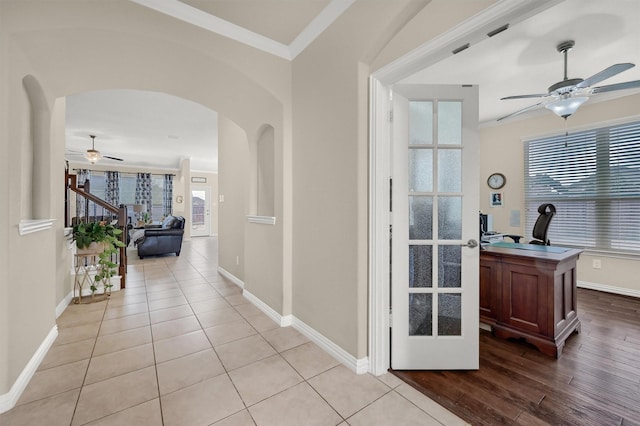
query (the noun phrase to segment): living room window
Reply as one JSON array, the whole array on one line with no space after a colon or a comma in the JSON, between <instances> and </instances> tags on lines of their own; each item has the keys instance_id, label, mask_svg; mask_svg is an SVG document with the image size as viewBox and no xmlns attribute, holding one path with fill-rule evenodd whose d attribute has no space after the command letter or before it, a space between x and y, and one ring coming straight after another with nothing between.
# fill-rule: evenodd
<instances>
[{"instance_id":1,"label":"living room window","mask_svg":"<svg viewBox=\"0 0 640 426\"><path fill-rule=\"evenodd\" d=\"M136 188L136 174L132 173L120 173L119 192L119 203L127 206L128 214L134 224L137 220L134 211ZM151 195L151 204L149 211L153 220L157 221L164 217L163 190L164 192L164 175L158 174L151 174L151 181L152 186ZM104 172L96 171L92 171L90 176L91 192L102 199L106 199L106 181ZM102 213L96 212L89 212L94 216Z\"/></svg>"},{"instance_id":2,"label":"living room window","mask_svg":"<svg viewBox=\"0 0 640 426\"><path fill-rule=\"evenodd\" d=\"M525 202L526 208L525 231L529 236L538 215L537 208L541 203L552 202L558 210L549 230L550 243L621 253L640 253L640 120L629 123L612 125L573 133L525 141Z\"/></svg>"}]
</instances>

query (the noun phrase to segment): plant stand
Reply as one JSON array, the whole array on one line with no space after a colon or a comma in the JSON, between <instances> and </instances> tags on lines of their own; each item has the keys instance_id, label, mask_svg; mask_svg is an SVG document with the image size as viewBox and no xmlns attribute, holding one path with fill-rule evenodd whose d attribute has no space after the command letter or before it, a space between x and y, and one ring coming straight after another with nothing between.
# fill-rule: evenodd
<instances>
[{"instance_id":1,"label":"plant stand","mask_svg":"<svg viewBox=\"0 0 640 426\"><path fill-rule=\"evenodd\" d=\"M95 274L98 269L99 253L92 252L94 253L85 253L75 254L75 275L73 297L73 304L79 304L83 303L82 292L84 286L87 285L92 289L92 294L90 297L90 301L84 303L90 303L104 300L111 295L111 287L104 287L104 292L96 297L95 290L100 282L95 282Z\"/></svg>"}]
</instances>

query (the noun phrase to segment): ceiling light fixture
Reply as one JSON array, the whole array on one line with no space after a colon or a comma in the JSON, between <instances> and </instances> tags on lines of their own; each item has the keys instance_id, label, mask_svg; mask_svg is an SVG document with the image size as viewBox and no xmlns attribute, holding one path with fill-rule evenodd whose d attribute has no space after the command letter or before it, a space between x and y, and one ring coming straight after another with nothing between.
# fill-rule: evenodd
<instances>
[{"instance_id":1,"label":"ceiling light fixture","mask_svg":"<svg viewBox=\"0 0 640 426\"><path fill-rule=\"evenodd\" d=\"M102 158L102 154L99 151L95 150L95 135L89 135L92 139L92 149L87 150L85 154L85 158L92 164L94 164L99 160Z\"/></svg>"},{"instance_id":2,"label":"ceiling light fixture","mask_svg":"<svg viewBox=\"0 0 640 426\"><path fill-rule=\"evenodd\" d=\"M580 106L586 101L588 100L588 97L571 97L568 93L556 100L545 105L545 107L553 112L560 117L567 118L577 111Z\"/></svg>"}]
</instances>

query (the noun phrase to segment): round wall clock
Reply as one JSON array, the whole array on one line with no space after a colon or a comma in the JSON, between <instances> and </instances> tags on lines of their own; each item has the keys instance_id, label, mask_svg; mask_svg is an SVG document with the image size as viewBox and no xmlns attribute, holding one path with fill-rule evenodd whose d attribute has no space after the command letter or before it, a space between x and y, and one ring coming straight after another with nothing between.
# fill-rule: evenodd
<instances>
[{"instance_id":1,"label":"round wall clock","mask_svg":"<svg viewBox=\"0 0 640 426\"><path fill-rule=\"evenodd\" d=\"M506 183L506 177L501 173L493 173L488 177L487 182L488 186L493 189L499 189L503 187Z\"/></svg>"}]
</instances>

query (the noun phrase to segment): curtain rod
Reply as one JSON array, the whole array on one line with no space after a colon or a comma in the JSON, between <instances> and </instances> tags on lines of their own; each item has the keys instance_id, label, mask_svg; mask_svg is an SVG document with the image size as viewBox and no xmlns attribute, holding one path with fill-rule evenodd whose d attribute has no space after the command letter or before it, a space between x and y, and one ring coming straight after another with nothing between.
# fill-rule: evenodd
<instances>
[{"instance_id":1,"label":"curtain rod","mask_svg":"<svg viewBox=\"0 0 640 426\"><path fill-rule=\"evenodd\" d=\"M100 170L82 169L74 168L70 170L76 171L81 170L87 170L97 172L103 172L112 171L110 170ZM166 175L177 176L176 174L170 173L157 173L145 172L143 173L157 174ZM119 172L118 170L119 173L124 174L137 174L137 172Z\"/></svg>"}]
</instances>

